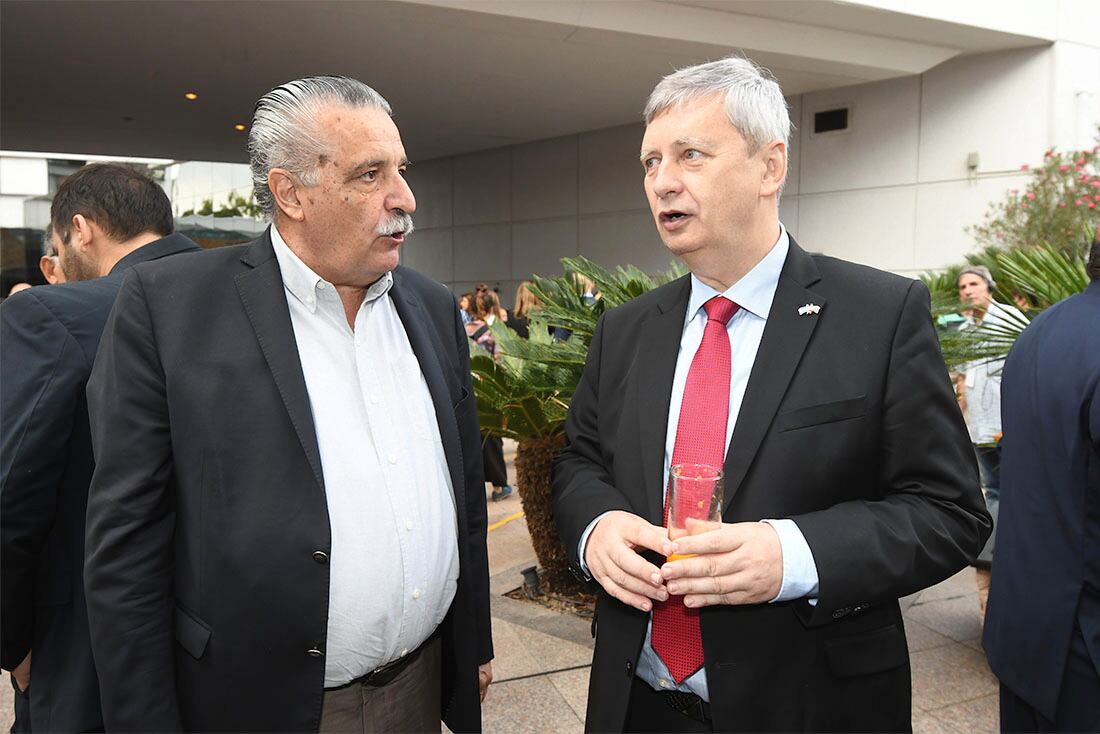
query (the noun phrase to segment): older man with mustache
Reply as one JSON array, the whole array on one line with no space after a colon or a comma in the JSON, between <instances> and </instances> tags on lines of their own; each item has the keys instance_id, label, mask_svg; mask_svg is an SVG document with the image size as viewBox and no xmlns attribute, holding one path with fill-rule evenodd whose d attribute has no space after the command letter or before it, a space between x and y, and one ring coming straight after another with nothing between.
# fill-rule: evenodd
<instances>
[{"instance_id":1,"label":"older man with mustache","mask_svg":"<svg viewBox=\"0 0 1100 734\"><path fill-rule=\"evenodd\" d=\"M311 77L284 84L259 99L248 145L257 200L273 220L264 236L247 245L177 259L175 266L136 267L125 283L106 331L88 392L98 463L89 498L85 585L107 730L180 731L439 731L442 718L454 732L480 730L479 698L492 678L485 507L475 402L470 385L467 341L454 297L445 287L397 265L416 203L404 176L408 161L388 103L366 84L343 77Z\"/></svg>"}]
</instances>

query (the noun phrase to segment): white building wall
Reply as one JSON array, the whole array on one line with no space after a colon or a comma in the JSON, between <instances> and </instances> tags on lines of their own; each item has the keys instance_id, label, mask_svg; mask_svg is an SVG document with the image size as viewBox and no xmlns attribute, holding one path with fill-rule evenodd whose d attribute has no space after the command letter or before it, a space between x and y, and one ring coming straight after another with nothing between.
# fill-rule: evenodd
<instances>
[{"instance_id":1,"label":"white building wall","mask_svg":"<svg viewBox=\"0 0 1100 734\"><path fill-rule=\"evenodd\" d=\"M33 225L27 223L24 214L24 202L26 198L48 194L48 179L47 164L46 159L6 157L0 157L0 227L9 228L20 228Z\"/></svg>"},{"instance_id":2,"label":"white building wall","mask_svg":"<svg viewBox=\"0 0 1100 734\"><path fill-rule=\"evenodd\" d=\"M788 100L796 129L792 139L789 177L780 205L780 218L805 248L913 276L955 263L976 246L964 228L981 223L990 203L1027 182L1021 164L1039 165L1048 146L1063 150L1093 145L1100 112L1100 38L1058 42L1050 46L955 58L922 75L800 95ZM420 164L410 170L409 179L418 200L417 229L405 247L404 262L463 292L480 280L498 285L506 303L511 303L516 283L532 273L559 275L561 256L581 254L609 266L631 263L655 273L671 264L648 213L637 156L643 130L639 123ZM812 135L814 112L850 103L849 131ZM978 154L979 166L973 173L966 167L969 154Z\"/></svg>"}]
</instances>

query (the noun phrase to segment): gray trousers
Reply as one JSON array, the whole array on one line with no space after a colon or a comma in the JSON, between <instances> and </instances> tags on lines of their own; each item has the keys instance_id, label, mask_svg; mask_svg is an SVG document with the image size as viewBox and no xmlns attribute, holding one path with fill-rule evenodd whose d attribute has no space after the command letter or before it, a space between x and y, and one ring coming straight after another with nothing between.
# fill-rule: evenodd
<instances>
[{"instance_id":1,"label":"gray trousers","mask_svg":"<svg viewBox=\"0 0 1100 734\"><path fill-rule=\"evenodd\" d=\"M385 686L377 687L358 682L340 688L325 691L319 731L323 734L353 732L357 734L367 734L397 732L430 732L437 733L441 731L441 643L438 634L423 645L416 660Z\"/></svg>"}]
</instances>

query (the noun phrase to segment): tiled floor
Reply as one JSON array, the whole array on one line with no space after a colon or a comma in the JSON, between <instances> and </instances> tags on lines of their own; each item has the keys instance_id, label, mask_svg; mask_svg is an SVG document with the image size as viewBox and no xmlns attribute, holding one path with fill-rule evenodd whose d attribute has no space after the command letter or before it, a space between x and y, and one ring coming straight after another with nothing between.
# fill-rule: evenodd
<instances>
[{"instance_id":1,"label":"tiled floor","mask_svg":"<svg viewBox=\"0 0 1100 734\"><path fill-rule=\"evenodd\" d=\"M511 519L522 509L517 494L498 503L489 503L489 524L502 523L488 534L495 658L494 669L495 680L483 708L484 731L514 734L550 732L582 732L592 646L588 621L502 596L521 584L520 569L536 563L523 517ZM981 734L998 731L997 685L981 653L977 598L973 570L967 569L940 584L902 600L912 665L914 731L920 734ZM6 684L0 686L0 732L11 726L11 688ZM507 455L511 467L512 450Z\"/></svg>"}]
</instances>

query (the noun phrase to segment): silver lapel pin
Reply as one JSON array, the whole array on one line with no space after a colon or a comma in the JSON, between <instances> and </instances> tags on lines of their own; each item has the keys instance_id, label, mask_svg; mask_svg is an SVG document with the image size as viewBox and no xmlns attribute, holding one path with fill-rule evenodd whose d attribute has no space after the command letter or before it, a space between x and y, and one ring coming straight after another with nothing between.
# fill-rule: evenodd
<instances>
[{"instance_id":1,"label":"silver lapel pin","mask_svg":"<svg viewBox=\"0 0 1100 734\"><path fill-rule=\"evenodd\" d=\"M812 314L818 314L821 309L820 305L808 303L798 308L798 314L801 316Z\"/></svg>"}]
</instances>

